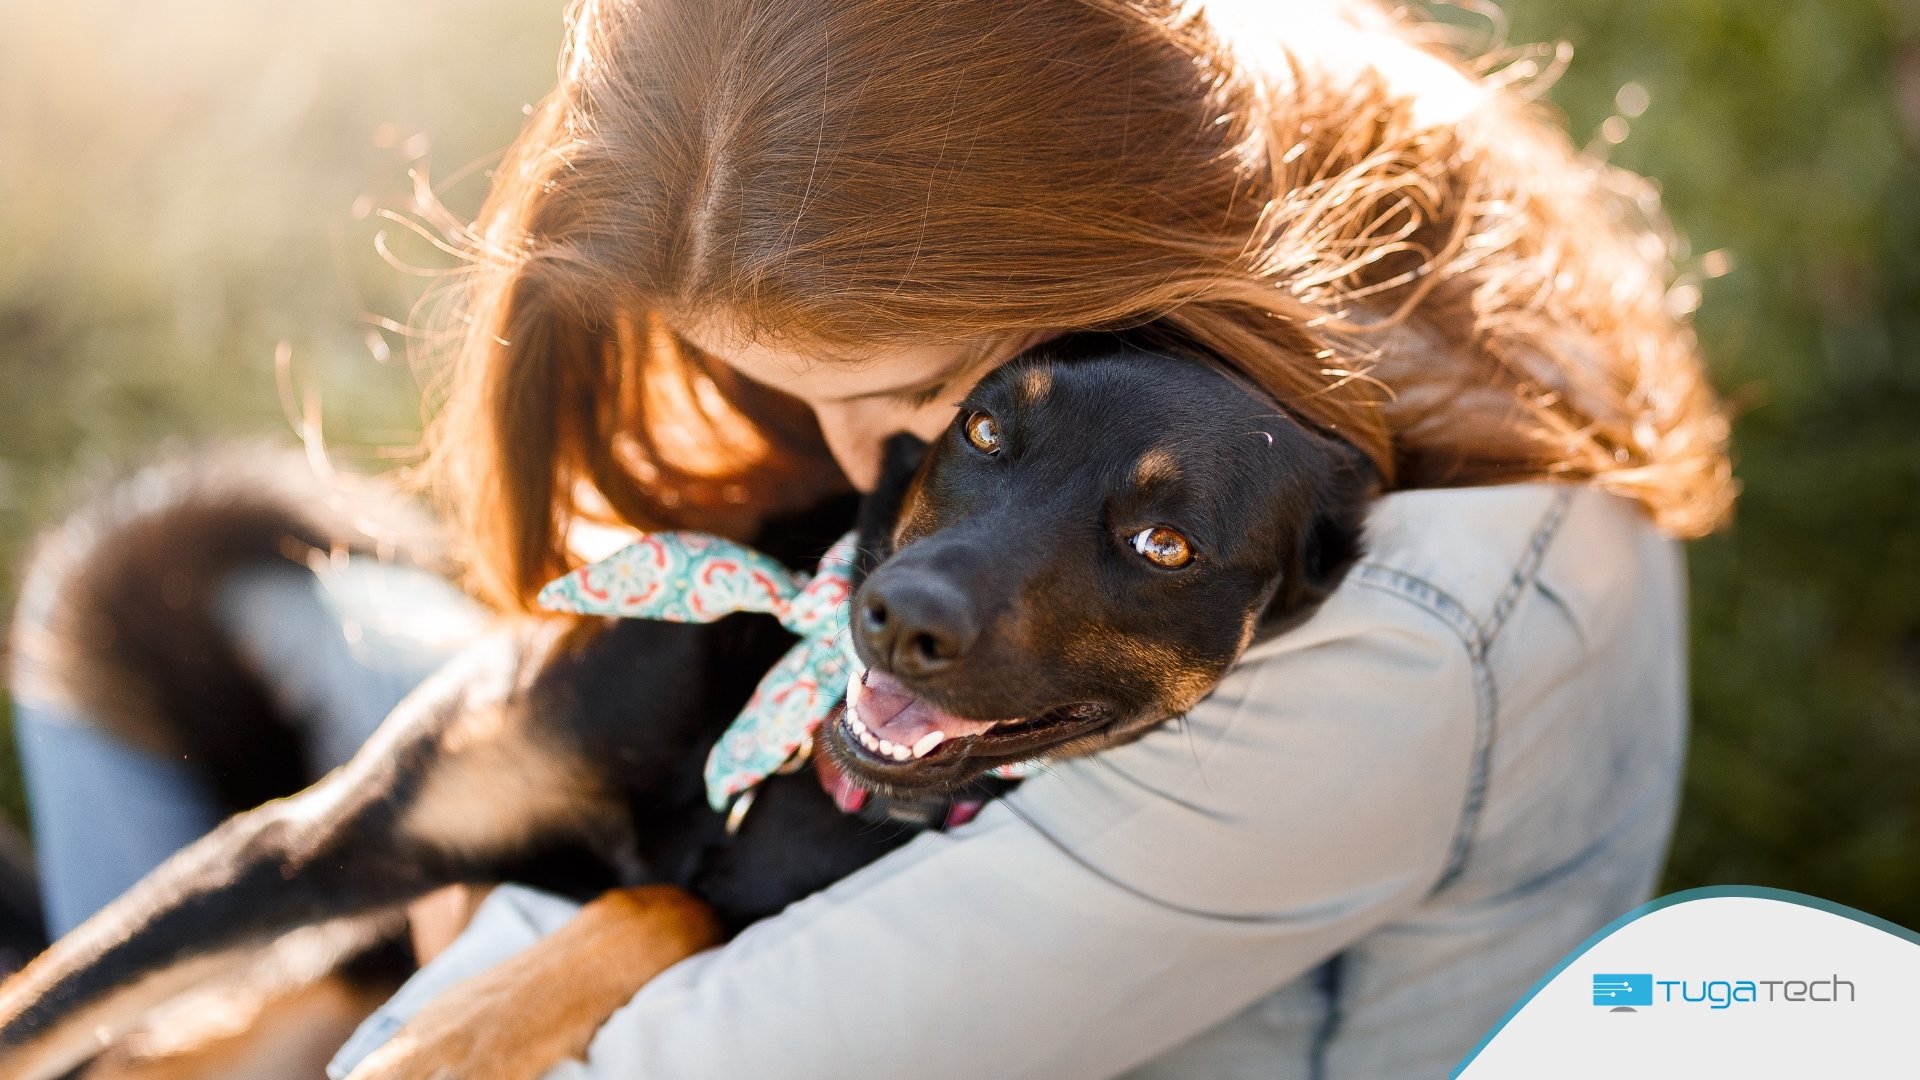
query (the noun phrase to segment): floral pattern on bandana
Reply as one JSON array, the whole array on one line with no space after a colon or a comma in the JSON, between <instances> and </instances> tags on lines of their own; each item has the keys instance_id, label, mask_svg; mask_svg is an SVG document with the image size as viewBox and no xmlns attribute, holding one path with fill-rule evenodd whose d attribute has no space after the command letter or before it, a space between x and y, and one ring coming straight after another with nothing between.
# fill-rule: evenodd
<instances>
[{"instance_id":1,"label":"floral pattern on bandana","mask_svg":"<svg viewBox=\"0 0 1920 1080\"><path fill-rule=\"evenodd\" d=\"M704 776L710 803L717 811L792 759L844 697L853 660L847 633L847 607L851 595L855 537L851 532L832 545L813 576L796 575L771 556L722 538L694 532L653 532L601 561L580 568L546 585L537 596L540 606L551 610L688 623L712 622L735 612L769 613L801 639L762 679L751 698L708 755Z\"/></svg>"},{"instance_id":2,"label":"floral pattern on bandana","mask_svg":"<svg viewBox=\"0 0 1920 1080\"><path fill-rule=\"evenodd\" d=\"M710 754L703 773L710 805L718 811L793 759L846 696L849 676L860 667L852 649L847 623L857 536L848 532L829 549L812 577L794 574L773 557L725 539L696 532L649 532L624 549L546 584L537 596L539 605L550 610L687 623L710 623L735 612L767 612L800 639L763 678L736 720L725 731ZM1024 764L998 769L1002 777L1017 778L1029 772Z\"/></svg>"}]
</instances>

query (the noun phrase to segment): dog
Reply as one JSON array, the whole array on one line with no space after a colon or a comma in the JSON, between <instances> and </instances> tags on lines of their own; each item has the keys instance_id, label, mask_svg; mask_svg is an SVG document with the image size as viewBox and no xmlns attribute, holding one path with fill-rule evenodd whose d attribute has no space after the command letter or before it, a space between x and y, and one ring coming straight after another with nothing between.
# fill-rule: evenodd
<instances>
[{"instance_id":1,"label":"dog","mask_svg":"<svg viewBox=\"0 0 1920 1080\"><path fill-rule=\"evenodd\" d=\"M416 689L349 764L298 794L242 813L187 848L0 988L0 1077L31 1079L61 1075L191 984L243 976L263 950L295 938L353 944L374 938L408 902L447 884L521 880L592 900L565 930L424 1012L372 1075L536 1076L565 1053L579 1053L596 1027L657 971L879 858L965 800L992 796L997 768L1082 755L1137 738L1200 702L1248 646L1304 620L1338 584L1363 549L1362 519L1379 479L1357 450L1292 419L1265 394L1214 361L1132 335L1084 333L1038 346L988 375L966 396L951 427L928 447L896 439L875 496L769 527L755 542L797 566L857 514L864 557L848 620L859 665L845 703L814 734L815 768L779 773L761 783L737 829L703 797L703 758L791 638L766 616L736 615L703 626L634 620L528 620L501 627ZM819 774L844 778L876 799L859 814L843 813ZM560 971L573 975L532 995L511 992Z\"/></svg>"}]
</instances>

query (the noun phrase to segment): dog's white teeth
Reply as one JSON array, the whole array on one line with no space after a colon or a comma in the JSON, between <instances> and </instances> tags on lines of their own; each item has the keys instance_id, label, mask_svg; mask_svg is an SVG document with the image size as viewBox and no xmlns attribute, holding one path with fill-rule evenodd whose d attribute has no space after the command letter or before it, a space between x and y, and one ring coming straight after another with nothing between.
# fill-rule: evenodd
<instances>
[{"instance_id":1,"label":"dog's white teeth","mask_svg":"<svg viewBox=\"0 0 1920 1080\"><path fill-rule=\"evenodd\" d=\"M945 738L944 733L936 731L923 736L913 747L881 738L855 717L849 721L849 730L866 749L878 756L901 762L924 756L935 748Z\"/></svg>"}]
</instances>

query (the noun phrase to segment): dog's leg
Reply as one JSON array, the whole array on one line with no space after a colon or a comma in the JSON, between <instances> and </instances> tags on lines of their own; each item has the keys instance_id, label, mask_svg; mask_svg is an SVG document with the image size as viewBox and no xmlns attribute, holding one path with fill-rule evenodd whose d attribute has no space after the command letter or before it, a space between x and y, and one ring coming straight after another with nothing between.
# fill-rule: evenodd
<instances>
[{"instance_id":1,"label":"dog's leg","mask_svg":"<svg viewBox=\"0 0 1920 1080\"><path fill-rule=\"evenodd\" d=\"M612 891L592 901L560 929L498 966L453 986L414 1017L391 1041L363 1061L349 1080L535 1080L564 1058L582 1058L600 1025L654 977L674 963L719 942L721 926L706 906L682 891L663 885Z\"/></svg>"},{"instance_id":2,"label":"dog's leg","mask_svg":"<svg viewBox=\"0 0 1920 1080\"><path fill-rule=\"evenodd\" d=\"M287 992L241 992L210 1002L197 995L175 1003L87 1067L79 1080L253 1080L321 1076L327 1062L356 1028L393 990L360 986L336 975Z\"/></svg>"},{"instance_id":3,"label":"dog's leg","mask_svg":"<svg viewBox=\"0 0 1920 1080\"><path fill-rule=\"evenodd\" d=\"M0 988L0 1079L33 1080L60 1075L130 1028L146 1011L191 987L247 970L270 943L312 939L321 973L333 935L358 945L355 925L446 884L490 880L509 861L545 841L591 836L610 821L623 821L620 805L604 796L594 767L544 724L528 697L562 638L558 627L532 626L483 641L416 691L350 764L301 794L239 815L170 859L139 885L67 936Z\"/></svg>"}]
</instances>

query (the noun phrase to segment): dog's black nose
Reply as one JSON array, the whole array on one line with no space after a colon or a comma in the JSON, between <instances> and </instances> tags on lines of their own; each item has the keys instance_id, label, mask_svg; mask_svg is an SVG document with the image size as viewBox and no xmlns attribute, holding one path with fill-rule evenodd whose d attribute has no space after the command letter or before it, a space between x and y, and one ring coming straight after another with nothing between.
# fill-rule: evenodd
<instances>
[{"instance_id":1,"label":"dog's black nose","mask_svg":"<svg viewBox=\"0 0 1920 1080\"><path fill-rule=\"evenodd\" d=\"M953 664L970 649L979 635L978 623L961 592L939 581L910 577L882 580L876 576L864 591L856 628L873 654L883 658L893 673L910 676L930 675Z\"/></svg>"}]
</instances>

